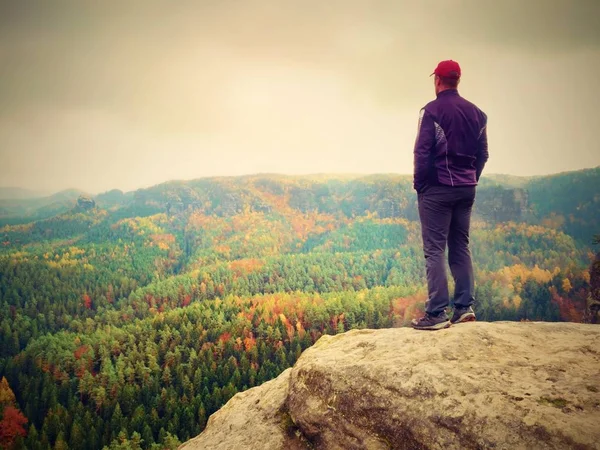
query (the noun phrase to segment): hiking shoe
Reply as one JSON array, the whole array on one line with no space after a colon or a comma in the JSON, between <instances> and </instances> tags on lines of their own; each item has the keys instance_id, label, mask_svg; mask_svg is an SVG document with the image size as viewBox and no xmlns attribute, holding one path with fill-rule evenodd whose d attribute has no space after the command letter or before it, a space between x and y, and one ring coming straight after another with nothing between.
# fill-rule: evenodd
<instances>
[{"instance_id":1,"label":"hiking shoe","mask_svg":"<svg viewBox=\"0 0 600 450\"><path fill-rule=\"evenodd\" d=\"M414 329L421 330L437 330L446 328L451 325L450 321L445 312L437 316L430 315L429 313L425 313L423 317L419 319L413 319L411 324Z\"/></svg>"},{"instance_id":2,"label":"hiking shoe","mask_svg":"<svg viewBox=\"0 0 600 450\"><path fill-rule=\"evenodd\" d=\"M468 306L470 307L464 308L456 308L450 321L452 324L456 324L464 322L476 321L476 317L472 307Z\"/></svg>"}]
</instances>

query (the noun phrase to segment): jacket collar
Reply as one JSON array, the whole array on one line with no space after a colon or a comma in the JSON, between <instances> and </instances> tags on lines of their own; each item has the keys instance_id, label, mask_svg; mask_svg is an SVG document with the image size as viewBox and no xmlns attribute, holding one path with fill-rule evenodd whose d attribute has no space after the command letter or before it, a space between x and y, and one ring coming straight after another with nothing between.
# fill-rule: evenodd
<instances>
[{"instance_id":1,"label":"jacket collar","mask_svg":"<svg viewBox=\"0 0 600 450\"><path fill-rule=\"evenodd\" d=\"M438 93L436 97L447 96L454 96L454 95L458 96L458 90L455 88L450 88L452 89L447 89Z\"/></svg>"}]
</instances>

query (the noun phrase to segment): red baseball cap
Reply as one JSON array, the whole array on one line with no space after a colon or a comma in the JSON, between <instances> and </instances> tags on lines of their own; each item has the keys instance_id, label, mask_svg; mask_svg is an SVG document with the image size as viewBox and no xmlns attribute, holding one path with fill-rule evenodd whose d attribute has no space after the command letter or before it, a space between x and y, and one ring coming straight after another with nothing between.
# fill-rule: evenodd
<instances>
[{"instance_id":1,"label":"red baseball cap","mask_svg":"<svg viewBox=\"0 0 600 450\"><path fill-rule=\"evenodd\" d=\"M435 74L442 77L455 79L459 79L461 75L461 69L457 61L449 60L444 60L439 63L434 71L430 76Z\"/></svg>"}]
</instances>

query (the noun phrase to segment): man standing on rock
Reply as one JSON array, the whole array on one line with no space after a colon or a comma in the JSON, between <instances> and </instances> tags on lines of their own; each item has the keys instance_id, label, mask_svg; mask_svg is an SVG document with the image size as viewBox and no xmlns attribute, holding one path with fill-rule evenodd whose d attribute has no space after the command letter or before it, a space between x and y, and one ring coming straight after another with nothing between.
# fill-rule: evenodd
<instances>
[{"instance_id":1,"label":"man standing on rock","mask_svg":"<svg viewBox=\"0 0 600 450\"><path fill-rule=\"evenodd\" d=\"M448 327L452 324L475 320L475 315L472 308L474 301L474 278L469 245L470 216L476 193L476 186L488 158L488 149L486 128L487 116L476 106L459 95L457 88L461 75L461 69L458 63L450 59L439 63L433 74L436 98L421 109L414 153L414 188L417 192L428 286L428 298L424 317L411 321L415 329L436 330ZM445 266L445 252L448 244L448 261L455 284L453 316L450 320L445 310L450 301Z\"/></svg>"}]
</instances>

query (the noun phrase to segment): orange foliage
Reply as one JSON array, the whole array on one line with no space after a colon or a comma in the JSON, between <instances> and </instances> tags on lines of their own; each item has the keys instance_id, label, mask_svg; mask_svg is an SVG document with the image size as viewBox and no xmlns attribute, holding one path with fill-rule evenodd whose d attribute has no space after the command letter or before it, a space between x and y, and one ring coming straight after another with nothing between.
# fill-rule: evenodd
<instances>
[{"instance_id":1,"label":"orange foliage","mask_svg":"<svg viewBox=\"0 0 600 450\"><path fill-rule=\"evenodd\" d=\"M231 338L231 333L229 332L225 332L219 336L218 341L222 342L223 343L228 343Z\"/></svg>"},{"instance_id":2,"label":"orange foliage","mask_svg":"<svg viewBox=\"0 0 600 450\"><path fill-rule=\"evenodd\" d=\"M304 214L300 214L296 211L288 217L288 218L297 237L302 240L306 240L311 234L321 234L328 231L332 231L336 229L336 223L340 221L331 215L313 212L309 212Z\"/></svg>"},{"instance_id":3,"label":"orange foliage","mask_svg":"<svg viewBox=\"0 0 600 450\"><path fill-rule=\"evenodd\" d=\"M69 374L65 371L57 367L53 367L53 373L52 373L55 380L60 381L66 381L70 379L70 378Z\"/></svg>"},{"instance_id":4,"label":"orange foliage","mask_svg":"<svg viewBox=\"0 0 600 450\"><path fill-rule=\"evenodd\" d=\"M82 299L84 303L84 305L87 309L91 309L92 303L92 301L88 294L83 294Z\"/></svg>"},{"instance_id":5,"label":"orange foliage","mask_svg":"<svg viewBox=\"0 0 600 450\"><path fill-rule=\"evenodd\" d=\"M295 332L295 328L294 327L283 313L280 313L279 316L280 319L286 328L287 335L290 340L294 337Z\"/></svg>"},{"instance_id":6,"label":"orange foliage","mask_svg":"<svg viewBox=\"0 0 600 450\"><path fill-rule=\"evenodd\" d=\"M405 316L410 307L416 304L424 304L427 298L427 295L423 293L419 293L406 297L400 297L392 300L392 308L391 312L393 316L401 317Z\"/></svg>"},{"instance_id":7,"label":"orange foliage","mask_svg":"<svg viewBox=\"0 0 600 450\"><path fill-rule=\"evenodd\" d=\"M245 349L247 352L254 348L256 344L256 340L253 335L254 334L250 333L249 336L244 339L244 345Z\"/></svg>"},{"instance_id":8,"label":"orange foliage","mask_svg":"<svg viewBox=\"0 0 600 450\"><path fill-rule=\"evenodd\" d=\"M228 266L234 273L234 277L241 277L248 274L258 270L265 264L262 260L254 258L246 258L244 259L240 259L229 262Z\"/></svg>"},{"instance_id":9,"label":"orange foliage","mask_svg":"<svg viewBox=\"0 0 600 450\"><path fill-rule=\"evenodd\" d=\"M284 213L293 211L293 209L288 205L290 194L280 195L276 195L269 192L262 191L260 194L265 201L269 204L276 210Z\"/></svg>"},{"instance_id":10,"label":"orange foliage","mask_svg":"<svg viewBox=\"0 0 600 450\"><path fill-rule=\"evenodd\" d=\"M302 338L303 338L306 332L301 322L299 321L297 322L296 323L296 329L299 337Z\"/></svg>"},{"instance_id":11,"label":"orange foliage","mask_svg":"<svg viewBox=\"0 0 600 450\"><path fill-rule=\"evenodd\" d=\"M79 360L82 356L84 354L89 350L89 347L86 345L80 345L74 352L74 356L76 360Z\"/></svg>"},{"instance_id":12,"label":"orange foliage","mask_svg":"<svg viewBox=\"0 0 600 450\"><path fill-rule=\"evenodd\" d=\"M582 322L583 316L582 309L576 306L573 301L558 294L556 287L551 287L550 290L552 297L553 302L558 305L560 313L561 318L566 321L573 322Z\"/></svg>"},{"instance_id":13,"label":"orange foliage","mask_svg":"<svg viewBox=\"0 0 600 450\"><path fill-rule=\"evenodd\" d=\"M557 215L556 213L552 212L550 215L542 220L541 225L548 228L559 230L561 229L565 222L565 217L561 215Z\"/></svg>"},{"instance_id":14,"label":"orange foliage","mask_svg":"<svg viewBox=\"0 0 600 450\"><path fill-rule=\"evenodd\" d=\"M216 253L217 252L222 253L228 256L231 250L230 246L226 245L218 245L214 247Z\"/></svg>"}]
</instances>

